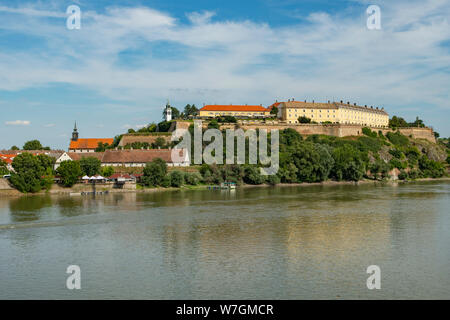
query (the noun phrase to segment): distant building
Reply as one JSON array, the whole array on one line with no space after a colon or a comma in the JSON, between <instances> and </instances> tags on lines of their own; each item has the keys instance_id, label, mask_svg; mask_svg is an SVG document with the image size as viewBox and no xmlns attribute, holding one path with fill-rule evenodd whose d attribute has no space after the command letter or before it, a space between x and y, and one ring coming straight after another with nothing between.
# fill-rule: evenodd
<instances>
[{"instance_id":1,"label":"distant building","mask_svg":"<svg viewBox=\"0 0 450 320\"><path fill-rule=\"evenodd\" d=\"M211 118L223 116L229 116L247 118L262 118L266 117L270 115L270 110L259 105L206 105L199 110L199 116L205 118Z\"/></svg>"},{"instance_id":2,"label":"distant building","mask_svg":"<svg viewBox=\"0 0 450 320\"><path fill-rule=\"evenodd\" d=\"M167 121L171 121L172 119L172 109L169 103L169 101L168 101L164 110L164 120Z\"/></svg>"},{"instance_id":3,"label":"distant building","mask_svg":"<svg viewBox=\"0 0 450 320\"><path fill-rule=\"evenodd\" d=\"M107 150L104 152L96 152L86 153L72 152L66 153L70 160L77 161L87 157L95 157L101 161L101 166L111 166L115 167L119 166L128 167L144 167L147 163L152 161L157 158L160 158L166 162L168 166L190 166L190 160L188 152L184 149L139 149L128 149L126 150ZM172 159L172 151L178 152L178 159Z\"/></svg>"},{"instance_id":4,"label":"distant building","mask_svg":"<svg viewBox=\"0 0 450 320\"><path fill-rule=\"evenodd\" d=\"M282 102L278 104L278 118L287 122L288 123L298 123L298 118L302 116L310 119L315 122L320 123L327 122L345 124L353 124L374 127L388 127L389 121L389 116L383 107L382 109L364 106L364 107L348 103L346 104L341 101L340 103L334 102L323 103L295 101L290 101L286 102Z\"/></svg>"},{"instance_id":5,"label":"distant building","mask_svg":"<svg viewBox=\"0 0 450 320\"><path fill-rule=\"evenodd\" d=\"M29 153L36 156L39 155L43 154L53 158L57 161L65 153L63 150L0 150L0 160L4 157L10 158L8 159L10 160L6 161L9 165L8 170L12 171L12 162L17 155L24 153ZM55 169L58 167L55 163Z\"/></svg>"},{"instance_id":6,"label":"distant building","mask_svg":"<svg viewBox=\"0 0 450 320\"><path fill-rule=\"evenodd\" d=\"M2 161L6 163L7 170L12 171L13 171L12 163L16 155L12 154L0 154L0 161Z\"/></svg>"},{"instance_id":7,"label":"distant building","mask_svg":"<svg viewBox=\"0 0 450 320\"><path fill-rule=\"evenodd\" d=\"M77 130L76 123L75 124L74 129L72 135L72 137L68 151L71 152L84 153L95 152L96 148L97 148L99 143L111 145L113 144L114 140L113 138L91 138L79 139L79 134Z\"/></svg>"}]
</instances>

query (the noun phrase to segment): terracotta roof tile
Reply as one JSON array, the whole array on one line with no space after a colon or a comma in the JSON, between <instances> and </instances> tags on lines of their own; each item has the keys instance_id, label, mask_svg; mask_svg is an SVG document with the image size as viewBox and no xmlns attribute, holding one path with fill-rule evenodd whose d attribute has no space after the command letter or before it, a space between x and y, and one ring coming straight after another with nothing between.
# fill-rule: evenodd
<instances>
[{"instance_id":1,"label":"terracotta roof tile","mask_svg":"<svg viewBox=\"0 0 450 320\"><path fill-rule=\"evenodd\" d=\"M269 112L269 110L259 105L207 105L200 109L200 111L228 111L259 112Z\"/></svg>"},{"instance_id":2,"label":"terracotta roof tile","mask_svg":"<svg viewBox=\"0 0 450 320\"><path fill-rule=\"evenodd\" d=\"M112 145L112 144L114 140L113 138L87 138L85 139L71 140L69 149L95 149L98 147L98 143L104 143L102 144L108 143L106 144Z\"/></svg>"}]
</instances>

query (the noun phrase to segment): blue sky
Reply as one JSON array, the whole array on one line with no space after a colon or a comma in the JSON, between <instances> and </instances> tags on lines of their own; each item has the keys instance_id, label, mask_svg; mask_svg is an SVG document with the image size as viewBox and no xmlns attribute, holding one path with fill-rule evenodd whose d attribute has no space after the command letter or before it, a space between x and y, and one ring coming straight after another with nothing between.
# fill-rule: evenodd
<instances>
[{"instance_id":1,"label":"blue sky","mask_svg":"<svg viewBox=\"0 0 450 320\"><path fill-rule=\"evenodd\" d=\"M382 107L392 115L399 115L412 122L417 115L443 136L450 136L449 120L450 110L450 2L446 0L412 1L334 1L330 3L322 0L198 1L167 0L143 1L0 1L0 149L15 145L22 146L25 141L37 138L46 146L67 149L74 120L78 125L81 137L109 137L161 119L162 108L168 100L180 110L188 103L201 106L205 103L261 104L266 105L291 98L320 101L341 100ZM381 30L367 30L365 9L372 3L381 7ZM66 7L76 3L81 9L81 30L66 29Z\"/></svg>"}]
</instances>

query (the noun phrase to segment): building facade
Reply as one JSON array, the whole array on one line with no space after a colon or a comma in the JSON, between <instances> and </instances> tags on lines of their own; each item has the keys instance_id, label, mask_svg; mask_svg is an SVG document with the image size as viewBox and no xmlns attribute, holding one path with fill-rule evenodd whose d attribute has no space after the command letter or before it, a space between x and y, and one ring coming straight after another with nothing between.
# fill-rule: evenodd
<instances>
[{"instance_id":1,"label":"building facade","mask_svg":"<svg viewBox=\"0 0 450 320\"><path fill-rule=\"evenodd\" d=\"M203 118L213 118L223 116L230 116L242 118L262 118L270 116L270 110L259 105L206 105L199 110L199 116Z\"/></svg>"},{"instance_id":2,"label":"building facade","mask_svg":"<svg viewBox=\"0 0 450 320\"><path fill-rule=\"evenodd\" d=\"M389 114L383 109L364 106L364 107L348 103L346 104L341 101L340 103L334 102L322 103L294 101L280 102L278 106L278 118L290 124L294 124L299 123L298 118L302 116L308 118L317 123L329 123L352 124L373 127L388 127L389 123Z\"/></svg>"},{"instance_id":3,"label":"building facade","mask_svg":"<svg viewBox=\"0 0 450 320\"><path fill-rule=\"evenodd\" d=\"M183 149L128 149L126 150L107 150L104 152L93 152L89 153L71 152L67 153L69 160L78 161L87 157L93 157L99 159L101 163L101 166L124 167L145 167L147 163L152 162L154 159L159 158L165 161L168 166L179 167L190 166L190 158L187 150ZM175 157L172 156L172 152L174 152Z\"/></svg>"},{"instance_id":4,"label":"building facade","mask_svg":"<svg viewBox=\"0 0 450 320\"><path fill-rule=\"evenodd\" d=\"M71 152L84 153L88 153L95 152L96 148L98 147L99 143L111 145L113 144L114 140L113 138L90 138L80 139L79 134L77 130L76 123L75 124L74 129L72 133L72 137L68 151Z\"/></svg>"}]
</instances>

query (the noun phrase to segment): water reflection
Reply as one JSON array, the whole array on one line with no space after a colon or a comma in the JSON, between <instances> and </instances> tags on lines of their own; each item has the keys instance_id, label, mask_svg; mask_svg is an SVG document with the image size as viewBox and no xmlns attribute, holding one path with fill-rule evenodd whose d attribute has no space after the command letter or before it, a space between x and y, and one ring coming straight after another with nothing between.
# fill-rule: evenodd
<instances>
[{"instance_id":1,"label":"water reflection","mask_svg":"<svg viewBox=\"0 0 450 320\"><path fill-rule=\"evenodd\" d=\"M47 283L57 283L51 275L75 260L87 268L91 285L80 293L80 298L116 297L121 298L218 298L351 298L393 298L448 297L450 262L450 218L448 214L450 183L418 184L393 186L352 185L301 187L254 188L239 189L234 192L184 191L143 193L120 193L94 197L31 197L10 200L7 207L0 207L0 220L7 214L14 229L0 229L1 253L6 261L19 269L0 263L0 280L6 289L0 289L0 297L22 296L29 280L24 274L31 274L28 264L41 266L41 273L48 273ZM376 293L365 290L366 267L371 264L381 265L383 272L383 290ZM49 297L63 297L66 293L56 285L48 290Z\"/></svg>"}]
</instances>

